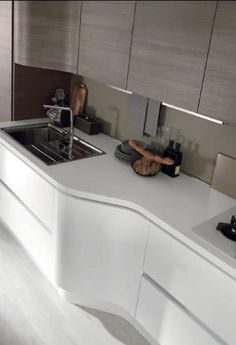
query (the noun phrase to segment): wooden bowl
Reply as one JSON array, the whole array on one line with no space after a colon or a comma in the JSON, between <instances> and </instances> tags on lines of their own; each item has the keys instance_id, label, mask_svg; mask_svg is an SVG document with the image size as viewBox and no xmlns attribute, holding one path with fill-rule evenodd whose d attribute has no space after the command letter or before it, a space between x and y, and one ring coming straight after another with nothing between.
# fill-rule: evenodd
<instances>
[{"instance_id":1,"label":"wooden bowl","mask_svg":"<svg viewBox=\"0 0 236 345\"><path fill-rule=\"evenodd\" d=\"M137 160L131 165L133 169L138 175L143 176L154 176L160 172L161 168L161 164L145 157L142 158L138 160Z\"/></svg>"}]
</instances>

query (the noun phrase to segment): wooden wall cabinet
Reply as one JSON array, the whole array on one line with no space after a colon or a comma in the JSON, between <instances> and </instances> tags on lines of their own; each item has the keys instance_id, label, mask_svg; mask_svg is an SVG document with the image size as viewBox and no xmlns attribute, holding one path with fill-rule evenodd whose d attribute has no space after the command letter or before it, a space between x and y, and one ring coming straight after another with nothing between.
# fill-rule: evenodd
<instances>
[{"instance_id":1,"label":"wooden wall cabinet","mask_svg":"<svg viewBox=\"0 0 236 345\"><path fill-rule=\"evenodd\" d=\"M236 101L236 19L236 3L232 1L91 1L58 1L55 6L55 1L14 1L14 30L15 62L24 65L75 73L146 96L190 110L221 119L229 123L236 123L235 107ZM4 105L4 113L1 113L1 120L11 119L11 109L11 1L1 1L0 8L0 42L1 48L0 63L1 69L0 100Z\"/></svg>"},{"instance_id":2,"label":"wooden wall cabinet","mask_svg":"<svg viewBox=\"0 0 236 345\"><path fill-rule=\"evenodd\" d=\"M1 75L0 82L0 121L11 121L12 97L12 1L0 1L0 77Z\"/></svg>"},{"instance_id":3,"label":"wooden wall cabinet","mask_svg":"<svg viewBox=\"0 0 236 345\"><path fill-rule=\"evenodd\" d=\"M81 1L14 1L15 11L14 9L15 17L14 23L15 59L16 63L35 67L53 69L68 72L76 73L77 67L80 21Z\"/></svg>"},{"instance_id":4,"label":"wooden wall cabinet","mask_svg":"<svg viewBox=\"0 0 236 345\"><path fill-rule=\"evenodd\" d=\"M215 1L138 1L137 3L132 44L129 76L128 81L128 90L155 98L168 103L193 111L197 111L204 71L210 39L216 3Z\"/></svg>"},{"instance_id":5,"label":"wooden wall cabinet","mask_svg":"<svg viewBox=\"0 0 236 345\"><path fill-rule=\"evenodd\" d=\"M219 1L218 3L214 27L207 64L200 103L198 112L201 113L216 117L229 123L236 123L236 40L236 2L232 1Z\"/></svg>"},{"instance_id":6,"label":"wooden wall cabinet","mask_svg":"<svg viewBox=\"0 0 236 345\"><path fill-rule=\"evenodd\" d=\"M100 81L122 88L126 88L132 30L134 15L135 1L82 1L82 7L81 30L80 40L79 59L78 74Z\"/></svg>"}]
</instances>

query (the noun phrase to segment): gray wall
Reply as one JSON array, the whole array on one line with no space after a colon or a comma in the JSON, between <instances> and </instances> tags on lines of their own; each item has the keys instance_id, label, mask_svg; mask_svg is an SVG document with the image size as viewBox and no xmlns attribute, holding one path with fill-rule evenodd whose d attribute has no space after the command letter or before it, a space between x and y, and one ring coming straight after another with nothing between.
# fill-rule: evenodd
<instances>
[{"instance_id":1,"label":"gray wall","mask_svg":"<svg viewBox=\"0 0 236 345\"><path fill-rule=\"evenodd\" d=\"M124 93L113 89L101 83L87 78L83 78L83 79L79 76L73 74L72 81L72 88L75 83L82 82L86 84L88 89L88 94L86 112L91 115L99 117L103 120L103 131L108 134L122 140L127 138L127 132L128 107L130 95Z\"/></svg>"},{"instance_id":2,"label":"gray wall","mask_svg":"<svg viewBox=\"0 0 236 345\"><path fill-rule=\"evenodd\" d=\"M184 155L182 170L208 183L212 182L211 181L216 159L217 151L232 156L236 158L236 126L225 125L221 126L205 120L203 120L179 111L164 107L163 110L165 122L163 123L167 126L175 129L176 138L182 142L182 151ZM96 81L84 78L82 82L86 83L88 89L87 112L104 120L104 132L109 134L122 140L129 138L128 127L127 123L129 106L130 95L124 93L113 89ZM157 140L153 137L148 139L146 137L142 140L154 142ZM76 83L76 78L72 81Z\"/></svg>"}]
</instances>

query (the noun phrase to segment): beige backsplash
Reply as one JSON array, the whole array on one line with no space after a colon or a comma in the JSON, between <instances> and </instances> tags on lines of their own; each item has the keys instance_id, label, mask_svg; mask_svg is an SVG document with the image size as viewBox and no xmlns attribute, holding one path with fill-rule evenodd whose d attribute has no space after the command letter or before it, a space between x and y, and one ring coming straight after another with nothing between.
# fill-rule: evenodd
<instances>
[{"instance_id":1,"label":"beige backsplash","mask_svg":"<svg viewBox=\"0 0 236 345\"><path fill-rule=\"evenodd\" d=\"M182 170L210 184L215 164L217 152L221 152L236 158L236 126L225 125L221 126L205 120L200 119L179 111L169 108L164 107L163 112L166 126L176 129L177 137L182 143L182 151L184 156ZM129 101L130 95L116 90L109 87L96 81L85 78L82 80L87 84L88 89L87 112L102 119L105 123L104 130L107 133L122 140L127 139L129 135L127 125ZM156 138L147 139L145 136L144 141L155 141ZM78 79L75 76L72 84Z\"/></svg>"},{"instance_id":2,"label":"beige backsplash","mask_svg":"<svg viewBox=\"0 0 236 345\"><path fill-rule=\"evenodd\" d=\"M170 108L165 108L165 125L171 127L177 128L179 131L179 135L180 139L183 143L182 150L184 157L182 169L188 173L208 183L211 183L213 173L215 165L217 152L220 152L236 158L236 126L225 125L221 126L216 124L187 114Z\"/></svg>"}]
</instances>

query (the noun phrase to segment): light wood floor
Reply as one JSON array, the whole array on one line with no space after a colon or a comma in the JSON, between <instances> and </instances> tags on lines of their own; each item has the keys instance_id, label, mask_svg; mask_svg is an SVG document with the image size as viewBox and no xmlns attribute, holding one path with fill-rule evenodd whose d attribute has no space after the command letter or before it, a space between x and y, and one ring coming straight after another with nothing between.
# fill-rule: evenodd
<instances>
[{"instance_id":1,"label":"light wood floor","mask_svg":"<svg viewBox=\"0 0 236 345\"><path fill-rule=\"evenodd\" d=\"M93 310L86 309L82 309L70 304L59 296L56 291L47 280L40 272L22 248L12 236L4 227L0 225L0 345L119 345L123 344L128 345L149 345L130 324L121 318L105 313Z\"/></svg>"}]
</instances>

